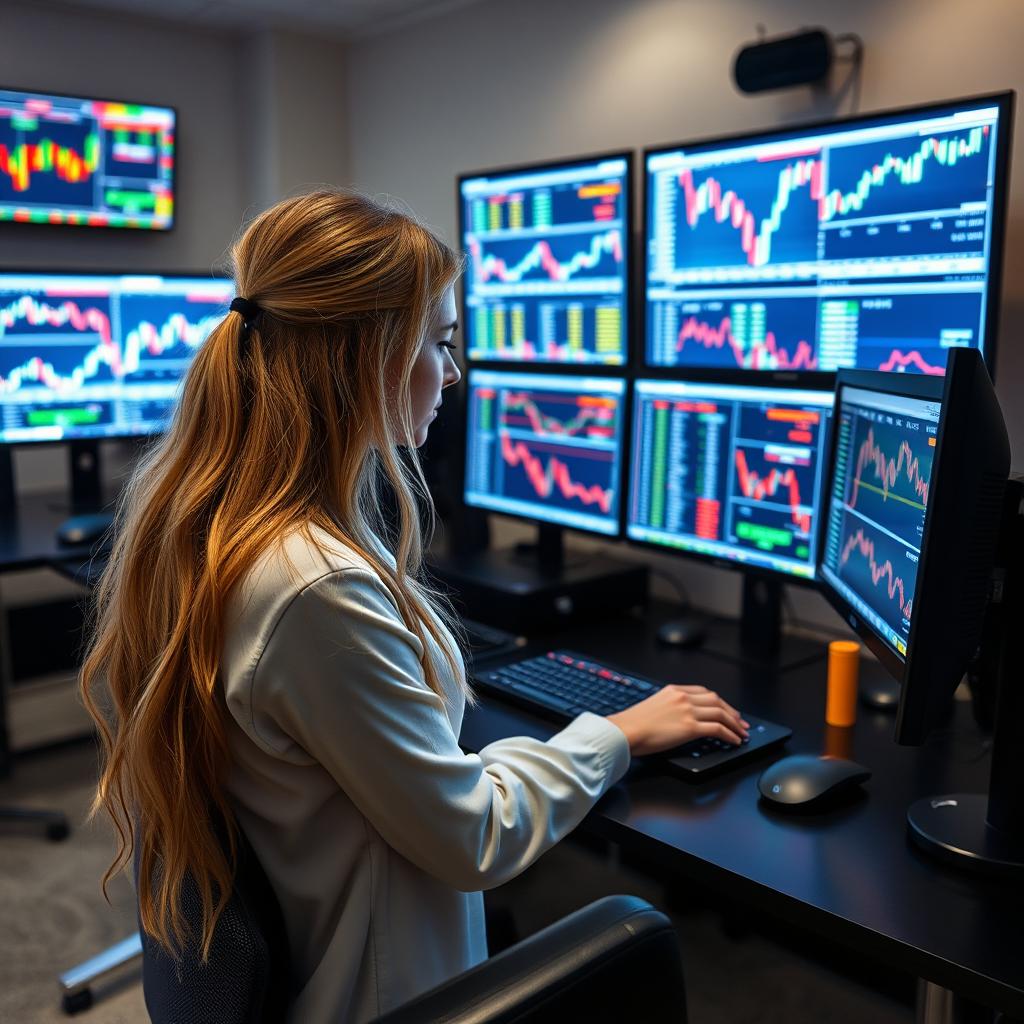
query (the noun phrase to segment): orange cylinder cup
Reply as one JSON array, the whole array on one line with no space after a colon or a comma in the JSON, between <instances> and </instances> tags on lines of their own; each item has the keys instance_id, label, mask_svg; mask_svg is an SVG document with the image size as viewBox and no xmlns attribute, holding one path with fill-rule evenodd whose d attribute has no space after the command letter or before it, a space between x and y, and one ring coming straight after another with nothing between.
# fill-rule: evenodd
<instances>
[{"instance_id":1,"label":"orange cylinder cup","mask_svg":"<svg viewBox=\"0 0 1024 1024\"><path fill-rule=\"evenodd\" d=\"M860 645L853 641L834 641L829 644L827 694L825 719L829 725L844 727L854 725L856 718L858 687Z\"/></svg>"}]
</instances>

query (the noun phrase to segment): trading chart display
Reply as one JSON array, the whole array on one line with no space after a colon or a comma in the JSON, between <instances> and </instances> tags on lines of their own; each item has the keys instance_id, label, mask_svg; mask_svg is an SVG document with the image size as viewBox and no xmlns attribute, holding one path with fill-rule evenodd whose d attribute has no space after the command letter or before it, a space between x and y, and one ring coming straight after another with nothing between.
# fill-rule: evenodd
<instances>
[{"instance_id":1,"label":"trading chart display","mask_svg":"<svg viewBox=\"0 0 1024 1024\"><path fill-rule=\"evenodd\" d=\"M175 111L165 108L0 90L0 219L24 222L168 230L174 219L174 173Z\"/></svg>"},{"instance_id":2,"label":"trading chart display","mask_svg":"<svg viewBox=\"0 0 1024 1024\"><path fill-rule=\"evenodd\" d=\"M619 533L619 491L625 388L623 379L574 377L474 370L469 372L467 450L465 497L466 504L608 535Z\"/></svg>"},{"instance_id":3,"label":"trading chart display","mask_svg":"<svg viewBox=\"0 0 1024 1024\"><path fill-rule=\"evenodd\" d=\"M179 383L200 344L223 317L234 294L233 282L223 279L170 277L0 273L0 442L58 441L63 439L147 434L163 430L177 398Z\"/></svg>"},{"instance_id":4,"label":"trading chart display","mask_svg":"<svg viewBox=\"0 0 1024 1024\"><path fill-rule=\"evenodd\" d=\"M827 392L641 380L635 386L626 534L635 540L810 579L814 575L817 500L833 396Z\"/></svg>"},{"instance_id":5,"label":"trading chart display","mask_svg":"<svg viewBox=\"0 0 1024 1024\"><path fill-rule=\"evenodd\" d=\"M623 365L627 358L627 304L629 195L628 158L624 157L492 176L463 178L460 183L461 231L470 266L464 280L468 358L472 359L546 363Z\"/></svg>"},{"instance_id":6,"label":"trading chart display","mask_svg":"<svg viewBox=\"0 0 1024 1024\"><path fill-rule=\"evenodd\" d=\"M862 119L807 131L768 134L647 153L646 266L646 360L648 365L740 369L833 371L844 366L942 375L951 346L984 347L985 335L1001 147L1006 148L1007 106L989 102Z\"/></svg>"},{"instance_id":7,"label":"trading chart display","mask_svg":"<svg viewBox=\"0 0 1024 1024\"><path fill-rule=\"evenodd\" d=\"M940 403L844 388L836 423L836 464L827 507L826 533L821 570L826 579L902 659L906 654L940 412Z\"/></svg>"}]
</instances>

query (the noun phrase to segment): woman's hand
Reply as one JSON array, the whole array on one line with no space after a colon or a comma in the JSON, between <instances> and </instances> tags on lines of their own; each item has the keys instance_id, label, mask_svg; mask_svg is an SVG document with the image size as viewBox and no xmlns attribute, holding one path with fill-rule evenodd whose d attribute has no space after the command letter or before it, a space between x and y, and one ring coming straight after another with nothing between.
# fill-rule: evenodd
<instances>
[{"instance_id":1,"label":"woman's hand","mask_svg":"<svg viewBox=\"0 0 1024 1024\"><path fill-rule=\"evenodd\" d=\"M632 756L641 756L669 749L698 738L713 737L738 745L749 736L749 725L738 712L715 693L702 686L692 685L667 685L655 694L623 711L606 717L626 734Z\"/></svg>"}]
</instances>

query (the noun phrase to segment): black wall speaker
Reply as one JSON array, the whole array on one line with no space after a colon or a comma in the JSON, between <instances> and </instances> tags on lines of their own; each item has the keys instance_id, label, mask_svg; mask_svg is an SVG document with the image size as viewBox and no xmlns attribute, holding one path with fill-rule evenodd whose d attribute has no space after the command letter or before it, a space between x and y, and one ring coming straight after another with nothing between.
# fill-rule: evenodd
<instances>
[{"instance_id":1,"label":"black wall speaker","mask_svg":"<svg viewBox=\"0 0 1024 1024\"><path fill-rule=\"evenodd\" d=\"M833 44L828 33L820 29L812 29L744 46L737 54L734 62L733 73L736 86L746 94L812 83L822 80L829 72L833 59Z\"/></svg>"}]
</instances>

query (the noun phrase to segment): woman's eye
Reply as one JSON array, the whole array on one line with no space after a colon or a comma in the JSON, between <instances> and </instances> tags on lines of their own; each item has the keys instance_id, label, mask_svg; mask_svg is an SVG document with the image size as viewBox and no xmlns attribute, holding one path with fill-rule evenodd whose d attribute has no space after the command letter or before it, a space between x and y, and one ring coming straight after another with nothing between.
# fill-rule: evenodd
<instances>
[{"instance_id":1,"label":"woman's eye","mask_svg":"<svg viewBox=\"0 0 1024 1024\"><path fill-rule=\"evenodd\" d=\"M457 350L457 346L450 342L438 342L440 348L449 350L449 351L453 352Z\"/></svg>"}]
</instances>

